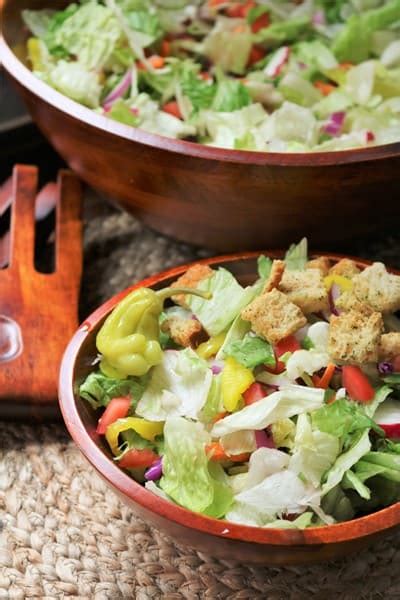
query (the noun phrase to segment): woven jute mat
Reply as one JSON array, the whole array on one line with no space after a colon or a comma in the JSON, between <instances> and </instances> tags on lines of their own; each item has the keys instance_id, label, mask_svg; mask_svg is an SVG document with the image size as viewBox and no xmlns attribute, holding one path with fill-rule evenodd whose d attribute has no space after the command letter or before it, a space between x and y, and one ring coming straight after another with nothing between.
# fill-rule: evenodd
<instances>
[{"instance_id":1,"label":"woven jute mat","mask_svg":"<svg viewBox=\"0 0 400 600\"><path fill-rule=\"evenodd\" d=\"M23 600L30 598L48 600L70 598L104 600L133 599L142 600L162 598L168 600L191 599L238 599L298 600L311 598L352 600L357 599L400 598L400 535L391 536L355 556L332 563L310 567L266 568L247 566L244 555L242 565L219 560L179 545L135 516L102 482L73 445L62 425L26 425L0 422L0 600ZM86 316L94 307L117 291L157 271L207 255L207 251L194 249L151 232L131 217L99 204L90 193L85 202L85 266L81 297L81 317ZM400 236L388 233L364 243L353 242L351 250L358 255L381 260L400 267Z\"/></svg>"}]
</instances>

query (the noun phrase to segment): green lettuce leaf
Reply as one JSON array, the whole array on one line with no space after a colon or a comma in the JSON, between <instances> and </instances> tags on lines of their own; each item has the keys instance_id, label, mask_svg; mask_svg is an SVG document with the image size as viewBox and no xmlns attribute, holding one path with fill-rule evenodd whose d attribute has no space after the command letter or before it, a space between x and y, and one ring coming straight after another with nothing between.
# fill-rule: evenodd
<instances>
[{"instance_id":1,"label":"green lettuce leaf","mask_svg":"<svg viewBox=\"0 0 400 600\"><path fill-rule=\"evenodd\" d=\"M215 465L209 467L209 462L204 448L211 438L202 425L179 417L169 417L164 426L165 450L163 458L163 476L160 482L161 489L177 503L191 510L219 518L226 513L232 502L232 492L224 480L224 473Z\"/></svg>"},{"instance_id":2,"label":"green lettuce leaf","mask_svg":"<svg viewBox=\"0 0 400 600\"><path fill-rule=\"evenodd\" d=\"M306 528L312 526L312 521L314 514L311 512L306 512L301 515L292 521L285 519L278 519L269 523L263 526L266 528L291 529L299 529L301 530Z\"/></svg>"},{"instance_id":3,"label":"green lettuce leaf","mask_svg":"<svg viewBox=\"0 0 400 600\"><path fill-rule=\"evenodd\" d=\"M220 374L213 377L207 399L201 411L200 416L200 420L206 422L211 422L217 415L223 413L225 410L221 390L221 374Z\"/></svg>"},{"instance_id":4,"label":"green lettuce leaf","mask_svg":"<svg viewBox=\"0 0 400 600\"><path fill-rule=\"evenodd\" d=\"M311 22L308 16L303 16L273 23L267 28L263 29L253 36L253 39L256 44L260 44L268 48L275 48L287 42L298 41L298 39L310 29Z\"/></svg>"},{"instance_id":5,"label":"green lettuce leaf","mask_svg":"<svg viewBox=\"0 0 400 600\"><path fill-rule=\"evenodd\" d=\"M130 395L133 403L137 403L140 399L146 386L147 377L140 378L116 379L109 378L100 372L91 372L79 388L79 395L90 403L92 408L96 409L102 406L106 406L113 398L117 397Z\"/></svg>"},{"instance_id":6,"label":"green lettuce leaf","mask_svg":"<svg viewBox=\"0 0 400 600\"><path fill-rule=\"evenodd\" d=\"M252 46L252 36L250 27L244 24L242 32L235 31L238 22L234 19L219 17L212 31L208 34L204 40L204 54L213 64L219 67L225 72L230 72L239 75L244 75Z\"/></svg>"},{"instance_id":7,"label":"green lettuce leaf","mask_svg":"<svg viewBox=\"0 0 400 600\"><path fill-rule=\"evenodd\" d=\"M360 14L350 16L345 25L334 41L332 49L334 53L340 62L349 61L355 63L360 63L368 58L371 50L371 39L373 32L387 28L393 23L400 20L400 0L392 0L382 6L372 10L365 11Z\"/></svg>"},{"instance_id":8,"label":"green lettuce leaf","mask_svg":"<svg viewBox=\"0 0 400 600\"><path fill-rule=\"evenodd\" d=\"M289 270L304 270L306 264L308 260L308 245L307 238L303 238L298 244L292 244L286 253L284 260L286 264L286 268Z\"/></svg>"},{"instance_id":9,"label":"green lettuce leaf","mask_svg":"<svg viewBox=\"0 0 400 600\"><path fill-rule=\"evenodd\" d=\"M257 336L248 334L241 340L235 341L226 347L224 353L225 356L230 356L236 359L237 362L248 368L253 368L259 365L264 364L274 367L276 362L274 352L271 344Z\"/></svg>"},{"instance_id":10,"label":"green lettuce leaf","mask_svg":"<svg viewBox=\"0 0 400 600\"><path fill-rule=\"evenodd\" d=\"M361 435L356 436L355 440L346 452L342 453L337 459L326 475L326 481L322 488L322 494L325 495L342 481L344 474L349 470L363 457L370 451L371 445L369 438L369 430L365 430Z\"/></svg>"},{"instance_id":11,"label":"green lettuce leaf","mask_svg":"<svg viewBox=\"0 0 400 600\"><path fill-rule=\"evenodd\" d=\"M91 0L81 6L66 18L51 34L51 47L60 47L65 49L69 55L76 56L80 64L89 69L101 69L110 57L116 45L122 34L121 29L111 10L95 1ZM60 19L60 13L56 13Z\"/></svg>"},{"instance_id":12,"label":"green lettuce leaf","mask_svg":"<svg viewBox=\"0 0 400 600\"><path fill-rule=\"evenodd\" d=\"M355 490L359 495L362 499L369 500L371 497L371 492L369 488L365 485L354 471L348 470L344 475L341 483L341 487L346 490L351 489Z\"/></svg>"},{"instance_id":13,"label":"green lettuce leaf","mask_svg":"<svg viewBox=\"0 0 400 600\"><path fill-rule=\"evenodd\" d=\"M382 436L383 431L366 413L365 409L359 404L345 398L341 398L330 404L326 405L312 413L312 420L313 426L326 433L342 438L344 438L356 432L371 428Z\"/></svg>"},{"instance_id":14,"label":"green lettuce leaf","mask_svg":"<svg viewBox=\"0 0 400 600\"><path fill-rule=\"evenodd\" d=\"M245 306L254 298L254 291L251 287L243 288L229 271L223 268L219 268L213 275L201 281L197 288L201 290L210 292L213 298L206 300L193 296L187 298L187 302L193 313L198 319L210 336L215 336L226 330Z\"/></svg>"},{"instance_id":15,"label":"green lettuce leaf","mask_svg":"<svg viewBox=\"0 0 400 600\"><path fill-rule=\"evenodd\" d=\"M139 119L137 115L132 111L123 99L119 99L114 102L110 110L108 111L107 116L112 119L121 123L135 127L139 124Z\"/></svg>"},{"instance_id":16,"label":"green lettuce leaf","mask_svg":"<svg viewBox=\"0 0 400 600\"><path fill-rule=\"evenodd\" d=\"M55 14L54 10L44 9L40 10L23 10L21 14L22 14L22 18L25 24L35 37L42 39L44 38L50 26L53 21L54 14Z\"/></svg>"},{"instance_id":17,"label":"green lettuce leaf","mask_svg":"<svg viewBox=\"0 0 400 600\"><path fill-rule=\"evenodd\" d=\"M340 451L340 447L338 438L330 434L322 432L318 430L313 430L309 418L306 414L300 414L297 419L296 432L294 446L289 464L289 468L300 475L316 487L320 485L321 479L323 475L334 463Z\"/></svg>"},{"instance_id":18,"label":"green lettuce leaf","mask_svg":"<svg viewBox=\"0 0 400 600\"><path fill-rule=\"evenodd\" d=\"M152 421L163 421L169 416L184 416L197 419L201 410L205 404L210 390L212 379L212 373L208 366L207 362L201 359L192 349L188 348L180 351L170 350L164 352L162 363L152 369L149 383L138 404L136 411L138 415Z\"/></svg>"},{"instance_id":19,"label":"green lettuce leaf","mask_svg":"<svg viewBox=\"0 0 400 600\"><path fill-rule=\"evenodd\" d=\"M272 259L263 255L260 255L257 260L257 268L259 277L263 280L269 279L268 278L271 272L273 260Z\"/></svg>"},{"instance_id":20,"label":"green lettuce leaf","mask_svg":"<svg viewBox=\"0 0 400 600\"><path fill-rule=\"evenodd\" d=\"M222 419L215 424L212 430L213 437L219 437L235 431L248 430L259 430L264 429L273 423L306 412L312 411L322 406L324 401L324 390L316 388L307 388L303 386L290 385L272 394L267 397L240 410Z\"/></svg>"},{"instance_id":21,"label":"green lettuce leaf","mask_svg":"<svg viewBox=\"0 0 400 600\"><path fill-rule=\"evenodd\" d=\"M351 519L355 516L355 512L349 498L340 485L337 485L322 497L321 508L328 514L333 516L336 521L346 521Z\"/></svg>"},{"instance_id":22,"label":"green lettuce leaf","mask_svg":"<svg viewBox=\"0 0 400 600\"><path fill-rule=\"evenodd\" d=\"M214 98L213 97L212 109L218 112L232 112L238 110L251 104L251 98L249 93L245 86L240 81L224 77L219 80Z\"/></svg>"},{"instance_id":23,"label":"green lettuce leaf","mask_svg":"<svg viewBox=\"0 0 400 600\"><path fill-rule=\"evenodd\" d=\"M61 59L51 71L49 75L51 83L56 89L70 98L90 108L98 108L100 101L101 89L98 74L93 71L89 71L80 62L67 62Z\"/></svg>"}]
</instances>

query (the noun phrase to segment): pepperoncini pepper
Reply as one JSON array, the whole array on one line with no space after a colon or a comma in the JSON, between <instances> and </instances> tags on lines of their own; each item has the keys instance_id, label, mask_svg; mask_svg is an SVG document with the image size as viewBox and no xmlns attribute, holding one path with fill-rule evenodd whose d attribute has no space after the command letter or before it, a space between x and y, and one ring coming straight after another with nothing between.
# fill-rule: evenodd
<instances>
[{"instance_id":1,"label":"pepperoncini pepper","mask_svg":"<svg viewBox=\"0 0 400 600\"><path fill-rule=\"evenodd\" d=\"M121 301L107 318L96 338L97 349L103 356L101 367L105 372L111 371L121 377L134 376L141 376L147 373L151 367L161 363L163 354L159 341L160 332L159 323L159 317L163 309L164 301L171 296L179 294L193 294L207 299L211 297L210 293L190 288L168 288L159 291L155 291L149 288L141 288L130 293Z\"/></svg>"}]
</instances>

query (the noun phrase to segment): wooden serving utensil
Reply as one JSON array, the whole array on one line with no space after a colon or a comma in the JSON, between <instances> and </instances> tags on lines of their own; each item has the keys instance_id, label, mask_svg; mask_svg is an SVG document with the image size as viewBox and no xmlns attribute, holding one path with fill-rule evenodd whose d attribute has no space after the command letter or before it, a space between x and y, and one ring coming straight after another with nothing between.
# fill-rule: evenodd
<instances>
[{"instance_id":1,"label":"wooden serving utensil","mask_svg":"<svg viewBox=\"0 0 400 600\"><path fill-rule=\"evenodd\" d=\"M11 213L10 260L8 267L0 271L0 418L10 419L21 418L42 420L59 416L57 397L58 372L62 356L68 341L78 326L78 306L79 290L82 268L82 252L81 189L79 180L70 172L61 170L57 183L55 261L54 273L40 273L35 269L34 258L35 229L34 214L38 175L36 167L18 165L13 173Z\"/></svg>"}]
</instances>

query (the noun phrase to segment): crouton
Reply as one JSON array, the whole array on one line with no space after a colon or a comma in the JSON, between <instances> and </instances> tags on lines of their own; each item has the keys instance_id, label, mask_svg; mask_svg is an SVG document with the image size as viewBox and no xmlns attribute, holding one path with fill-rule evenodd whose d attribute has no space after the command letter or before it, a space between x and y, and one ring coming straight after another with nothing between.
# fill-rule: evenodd
<instances>
[{"instance_id":1,"label":"crouton","mask_svg":"<svg viewBox=\"0 0 400 600\"><path fill-rule=\"evenodd\" d=\"M328 257L322 256L315 259L308 261L306 265L306 269L318 269L323 277L327 276L330 270L331 266L331 262Z\"/></svg>"},{"instance_id":2,"label":"crouton","mask_svg":"<svg viewBox=\"0 0 400 600\"><path fill-rule=\"evenodd\" d=\"M376 311L368 315L352 310L339 316L332 315L330 320L328 342L328 352L333 361L342 361L353 364L361 364L369 362L376 362L378 359L379 345L383 329L383 322L382 315Z\"/></svg>"},{"instance_id":3,"label":"crouton","mask_svg":"<svg viewBox=\"0 0 400 600\"><path fill-rule=\"evenodd\" d=\"M375 310L381 312L393 312L400 309L400 276L395 275L388 273L383 263L375 263L368 267L362 272L353 278L353 291L359 301L369 304Z\"/></svg>"},{"instance_id":4,"label":"crouton","mask_svg":"<svg viewBox=\"0 0 400 600\"><path fill-rule=\"evenodd\" d=\"M390 332L382 335L380 342L379 351L379 360L390 360L400 355L400 332Z\"/></svg>"},{"instance_id":5,"label":"crouton","mask_svg":"<svg viewBox=\"0 0 400 600\"><path fill-rule=\"evenodd\" d=\"M305 325L307 321L300 309L293 303L281 292L276 289L271 290L271 291L256 298L242 311L241 315L244 320L250 321L253 331L266 339L271 343L275 343L292 334Z\"/></svg>"},{"instance_id":6,"label":"crouton","mask_svg":"<svg viewBox=\"0 0 400 600\"><path fill-rule=\"evenodd\" d=\"M272 266L270 274L267 280L263 289L263 294L270 292L273 289L278 287L284 273L285 269L285 262L281 260L273 260Z\"/></svg>"},{"instance_id":7,"label":"crouton","mask_svg":"<svg viewBox=\"0 0 400 600\"><path fill-rule=\"evenodd\" d=\"M350 259L344 258L336 263L330 270L328 273L342 276L351 279L360 273L360 269L359 269L354 261Z\"/></svg>"},{"instance_id":8,"label":"crouton","mask_svg":"<svg viewBox=\"0 0 400 600\"><path fill-rule=\"evenodd\" d=\"M370 314L375 312L372 307L368 304L359 300L351 290L347 292L343 292L335 301L335 306L339 309L346 312L353 310L364 314Z\"/></svg>"},{"instance_id":9,"label":"crouton","mask_svg":"<svg viewBox=\"0 0 400 600\"><path fill-rule=\"evenodd\" d=\"M295 304L301 309L303 313L308 314L328 309L329 305L328 300L328 293L323 281L323 278L319 269L309 269L302 271L285 271L279 286L280 291L286 294L289 300Z\"/></svg>"},{"instance_id":10,"label":"crouton","mask_svg":"<svg viewBox=\"0 0 400 600\"><path fill-rule=\"evenodd\" d=\"M200 282L214 274L215 271L207 265L200 264L196 264L192 266L181 276L174 282L172 283L171 287L179 287L196 288ZM187 308L185 294L179 294L172 298L175 303Z\"/></svg>"},{"instance_id":11,"label":"crouton","mask_svg":"<svg viewBox=\"0 0 400 600\"><path fill-rule=\"evenodd\" d=\"M176 316L172 316L164 321L161 326L162 331L169 334L173 341L178 344L185 347L195 347L207 338L207 335L199 321L189 318L184 318Z\"/></svg>"}]
</instances>

